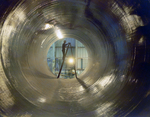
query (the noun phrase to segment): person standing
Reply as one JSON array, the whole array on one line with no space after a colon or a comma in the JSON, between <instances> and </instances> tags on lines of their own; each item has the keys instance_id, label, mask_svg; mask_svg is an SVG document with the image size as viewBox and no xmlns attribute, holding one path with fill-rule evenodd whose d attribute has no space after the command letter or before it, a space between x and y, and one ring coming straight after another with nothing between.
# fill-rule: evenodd
<instances>
[{"instance_id":1,"label":"person standing","mask_svg":"<svg viewBox=\"0 0 150 117\"><path fill-rule=\"evenodd\" d=\"M70 45L68 44L70 43L66 44L66 40L64 40L64 43L62 44L62 48L63 58L64 61L65 57L65 49L67 45Z\"/></svg>"}]
</instances>

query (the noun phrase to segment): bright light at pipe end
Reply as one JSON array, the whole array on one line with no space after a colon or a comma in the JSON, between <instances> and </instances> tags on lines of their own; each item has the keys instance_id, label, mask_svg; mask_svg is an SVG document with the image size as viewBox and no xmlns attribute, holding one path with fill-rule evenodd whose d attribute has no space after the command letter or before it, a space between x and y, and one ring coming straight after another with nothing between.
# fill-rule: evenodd
<instances>
[{"instance_id":1,"label":"bright light at pipe end","mask_svg":"<svg viewBox=\"0 0 150 117\"><path fill-rule=\"evenodd\" d=\"M73 58L69 58L69 61L67 61L71 64L75 63L74 62L74 59Z\"/></svg>"}]
</instances>

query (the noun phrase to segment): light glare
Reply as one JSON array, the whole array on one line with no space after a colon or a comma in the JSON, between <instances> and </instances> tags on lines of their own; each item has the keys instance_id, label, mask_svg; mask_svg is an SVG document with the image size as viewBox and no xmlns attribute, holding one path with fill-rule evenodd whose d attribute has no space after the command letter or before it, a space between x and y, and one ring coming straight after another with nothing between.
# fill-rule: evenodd
<instances>
[{"instance_id":1,"label":"light glare","mask_svg":"<svg viewBox=\"0 0 150 117\"><path fill-rule=\"evenodd\" d=\"M71 57L69 60L69 63L74 63L74 61Z\"/></svg>"},{"instance_id":2,"label":"light glare","mask_svg":"<svg viewBox=\"0 0 150 117\"><path fill-rule=\"evenodd\" d=\"M64 38L63 37L63 36L60 30L56 30L57 37L60 39Z\"/></svg>"},{"instance_id":3,"label":"light glare","mask_svg":"<svg viewBox=\"0 0 150 117\"><path fill-rule=\"evenodd\" d=\"M46 30L52 28L52 25L51 25L47 23L46 22L44 30L45 29Z\"/></svg>"},{"instance_id":4,"label":"light glare","mask_svg":"<svg viewBox=\"0 0 150 117\"><path fill-rule=\"evenodd\" d=\"M42 103L46 102L46 99L44 98L39 98L38 101Z\"/></svg>"}]
</instances>

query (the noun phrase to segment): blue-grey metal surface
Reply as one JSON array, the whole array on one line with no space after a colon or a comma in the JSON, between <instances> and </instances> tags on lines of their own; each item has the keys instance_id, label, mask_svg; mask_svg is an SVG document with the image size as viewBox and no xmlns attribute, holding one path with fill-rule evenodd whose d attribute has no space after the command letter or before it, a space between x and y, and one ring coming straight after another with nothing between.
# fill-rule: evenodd
<instances>
[{"instance_id":1,"label":"blue-grey metal surface","mask_svg":"<svg viewBox=\"0 0 150 117\"><path fill-rule=\"evenodd\" d=\"M19 0L21 1L13 0L2 0L1 5L1 39L0 43L1 51L0 74L0 115L5 116L50 117L99 117L138 116L136 117L150 116L149 112L150 108L149 102L150 98L150 43L149 39L150 35L150 2L147 0L142 1L138 0L84 0ZM58 79L49 69L47 62L47 53L51 45L56 41L63 38L73 38L78 40L84 44L88 52L88 65L84 72L76 78L70 79Z\"/></svg>"}]
</instances>

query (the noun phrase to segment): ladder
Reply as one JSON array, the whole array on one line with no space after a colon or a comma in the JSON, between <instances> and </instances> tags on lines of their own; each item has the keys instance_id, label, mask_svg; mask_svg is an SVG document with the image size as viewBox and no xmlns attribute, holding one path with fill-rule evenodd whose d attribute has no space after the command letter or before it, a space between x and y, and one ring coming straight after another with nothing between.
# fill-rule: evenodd
<instances>
[{"instance_id":1,"label":"ladder","mask_svg":"<svg viewBox=\"0 0 150 117\"><path fill-rule=\"evenodd\" d=\"M61 72L65 59L66 56L69 48L70 46L72 57L73 55L72 48L70 42L67 47L67 49L65 53L61 67L58 74L57 79L60 77ZM75 68L75 64L74 62L74 65L75 75L77 79L76 66Z\"/></svg>"}]
</instances>

